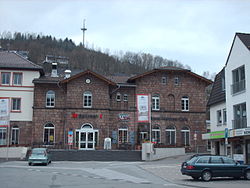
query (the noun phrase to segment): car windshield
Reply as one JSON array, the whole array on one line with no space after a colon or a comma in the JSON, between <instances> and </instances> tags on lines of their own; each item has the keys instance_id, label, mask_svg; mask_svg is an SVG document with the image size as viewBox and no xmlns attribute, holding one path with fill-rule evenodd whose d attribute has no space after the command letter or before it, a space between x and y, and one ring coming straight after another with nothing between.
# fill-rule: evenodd
<instances>
[{"instance_id":1,"label":"car windshield","mask_svg":"<svg viewBox=\"0 0 250 188\"><path fill-rule=\"evenodd\" d=\"M32 154L39 155L44 155L45 153L45 151L43 150L34 150L33 149Z\"/></svg>"}]
</instances>

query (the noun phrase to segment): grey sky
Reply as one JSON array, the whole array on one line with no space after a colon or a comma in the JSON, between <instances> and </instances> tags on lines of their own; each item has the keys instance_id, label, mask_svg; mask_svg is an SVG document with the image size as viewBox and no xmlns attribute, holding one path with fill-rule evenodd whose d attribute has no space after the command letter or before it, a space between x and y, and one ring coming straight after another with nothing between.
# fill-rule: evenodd
<instances>
[{"instance_id":1,"label":"grey sky","mask_svg":"<svg viewBox=\"0 0 250 188\"><path fill-rule=\"evenodd\" d=\"M50 35L63 39L67 37L71 39L77 44L82 41L82 34L81 30L83 19L86 19L86 23L87 31L85 36L86 42L89 47L98 47L105 51L105 49L110 49L111 54L117 53L121 50L124 51L143 52L161 56L168 59L177 60L185 65L189 65L195 73L201 74L203 71L218 72L223 67L227 58L235 32L250 32L250 0L136 0L47 0L0 0L0 32L6 31L17 32L41 33L45 35Z\"/></svg>"}]
</instances>

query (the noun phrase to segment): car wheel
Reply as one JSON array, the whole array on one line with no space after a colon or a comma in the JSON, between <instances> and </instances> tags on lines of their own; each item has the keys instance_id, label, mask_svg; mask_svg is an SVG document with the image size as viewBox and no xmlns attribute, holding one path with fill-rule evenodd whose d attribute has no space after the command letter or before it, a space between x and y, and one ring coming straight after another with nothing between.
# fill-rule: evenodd
<instances>
[{"instance_id":1,"label":"car wheel","mask_svg":"<svg viewBox=\"0 0 250 188\"><path fill-rule=\"evenodd\" d=\"M30 162L27 164L30 166L32 166L32 163Z\"/></svg>"},{"instance_id":2,"label":"car wheel","mask_svg":"<svg viewBox=\"0 0 250 188\"><path fill-rule=\"evenodd\" d=\"M198 180L200 178L196 176L192 176L192 177L194 180Z\"/></svg>"},{"instance_id":3,"label":"car wheel","mask_svg":"<svg viewBox=\"0 0 250 188\"><path fill-rule=\"evenodd\" d=\"M203 181L210 181L212 178L212 173L211 172L206 170L207 171L202 172L202 173L201 177Z\"/></svg>"},{"instance_id":4,"label":"car wheel","mask_svg":"<svg viewBox=\"0 0 250 188\"><path fill-rule=\"evenodd\" d=\"M250 180L250 170L247 170L245 173L245 179Z\"/></svg>"}]
</instances>

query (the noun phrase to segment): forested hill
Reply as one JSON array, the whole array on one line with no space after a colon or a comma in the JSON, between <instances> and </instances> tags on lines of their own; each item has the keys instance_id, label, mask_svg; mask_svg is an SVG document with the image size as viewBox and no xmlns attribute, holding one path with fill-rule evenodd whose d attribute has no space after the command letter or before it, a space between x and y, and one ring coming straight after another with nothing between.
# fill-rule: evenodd
<instances>
[{"instance_id":1,"label":"forested hill","mask_svg":"<svg viewBox=\"0 0 250 188\"><path fill-rule=\"evenodd\" d=\"M13 34L9 32L0 33L0 48L5 49L20 51L29 51L28 59L40 65L42 65L46 55L63 56L69 59L68 69L90 69L97 72L107 75L117 73L133 74L137 74L154 68L165 66L175 66L183 68L192 69L188 66L184 66L180 63L176 61L165 59L159 56L154 56L150 54L146 53L121 52L119 55L111 55L107 52L102 52L101 50L97 50L83 47L82 44L76 45L72 40L67 38L63 40L61 39L56 39L55 37L36 34L22 33L17 32Z\"/></svg>"}]
</instances>

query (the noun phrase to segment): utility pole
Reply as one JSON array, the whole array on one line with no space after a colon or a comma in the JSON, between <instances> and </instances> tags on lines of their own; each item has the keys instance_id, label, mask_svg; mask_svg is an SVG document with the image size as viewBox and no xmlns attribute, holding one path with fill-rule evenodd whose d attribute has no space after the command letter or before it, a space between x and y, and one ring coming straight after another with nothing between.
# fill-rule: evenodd
<instances>
[{"instance_id":1,"label":"utility pole","mask_svg":"<svg viewBox=\"0 0 250 188\"><path fill-rule=\"evenodd\" d=\"M83 41L82 45L83 43L83 48L85 48L85 42L84 44L85 34L85 30L86 32L87 28L85 28L85 20L84 18L83 24L83 28L80 29L83 31Z\"/></svg>"}]
</instances>

